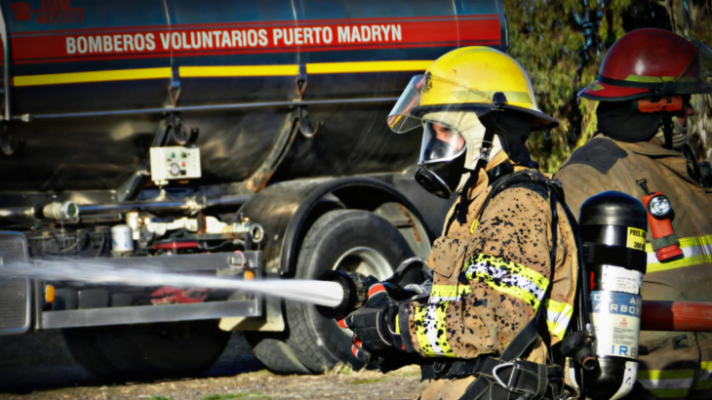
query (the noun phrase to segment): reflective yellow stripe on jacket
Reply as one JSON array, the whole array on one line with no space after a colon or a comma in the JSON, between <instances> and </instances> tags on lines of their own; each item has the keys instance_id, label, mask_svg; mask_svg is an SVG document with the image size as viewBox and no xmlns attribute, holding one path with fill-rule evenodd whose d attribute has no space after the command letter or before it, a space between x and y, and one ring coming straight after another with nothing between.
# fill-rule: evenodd
<instances>
[{"instance_id":1,"label":"reflective yellow stripe on jacket","mask_svg":"<svg viewBox=\"0 0 712 400\"><path fill-rule=\"evenodd\" d=\"M676 398L681 397L683 398L687 396L695 376L695 369L680 369L678 370L638 370L638 381L649 391L658 398Z\"/></svg>"},{"instance_id":2,"label":"reflective yellow stripe on jacket","mask_svg":"<svg viewBox=\"0 0 712 400\"><path fill-rule=\"evenodd\" d=\"M707 236L679 238L680 247L685 257L671 262L660 263L650 243L646 244L647 260L647 272L656 272L669 270L688 267L705 264L712 264L712 235L705 235Z\"/></svg>"},{"instance_id":3,"label":"reflective yellow stripe on jacket","mask_svg":"<svg viewBox=\"0 0 712 400\"><path fill-rule=\"evenodd\" d=\"M549 299L544 300L547 313L547 323L550 333L560 339L563 339L573 314L573 308L570 304L556 301Z\"/></svg>"},{"instance_id":4,"label":"reflective yellow stripe on jacket","mask_svg":"<svg viewBox=\"0 0 712 400\"><path fill-rule=\"evenodd\" d=\"M535 311L539 308L540 303L546 293L549 280L541 274L529 268L519 264L486 254L481 254L470 260L470 265L464 270L468 280L482 280L496 290L521 299L532 305ZM546 299L545 303L548 328L551 334L561 339L563 338L573 313L573 307L567 303Z\"/></svg>"},{"instance_id":5,"label":"reflective yellow stripe on jacket","mask_svg":"<svg viewBox=\"0 0 712 400\"><path fill-rule=\"evenodd\" d=\"M468 285L433 285L428 304L416 308L413 319L416 323L425 324L445 324L447 310L450 303L454 301L460 301L462 296L472 293L472 288ZM445 329L427 329L425 330L417 330L416 337L419 345L425 355L433 357L437 356L454 357L454 354L448 342Z\"/></svg>"},{"instance_id":6,"label":"reflective yellow stripe on jacket","mask_svg":"<svg viewBox=\"0 0 712 400\"><path fill-rule=\"evenodd\" d=\"M545 276L525 266L491 255L481 253L471 258L469 264L465 269L465 275L468 280L484 282L492 288L500 292L520 299L531 305L536 312L545 295L549 282Z\"/></svg>"},{"instance_id":7,"label":"reflective yellow stripe on jacket","mask_svg":"<svg viewBox=\"0 0 712 400\"><path fill-rule=\"evenodd\" d=\"M490 255L484 254L471 258L464 270L467 280L483 282L494 289L504 294L518 298L530 304L536 312L545 295L549 282L545 276L525 266ZM413 317L415 322L422 325L435 324L435 329L416 329L416 337L419 345L424 355L432 357L436 356L455 357L452 349L448 342L445 326L448 308L451 302L460 302L463 296L473 293L471 287L467 285L433 285L431 295L427 304L417 307ZM573 307L569 304L548 299L545 303L548 328L553 335L563 338L573 313Z\"/></svg>"},{"instance_id":8,"label":"reflective yellow stripe on jacket","mask_svg":"<svg viewBox=\"0 0 712 400\"><path fill-rule=\"evenodd\" d=\"M712 361L703 361L700 366L700 370L698 374L697 373L697 378L693 388L694 391L708 390L712 390Z\"/></svg>"}]
</instances>

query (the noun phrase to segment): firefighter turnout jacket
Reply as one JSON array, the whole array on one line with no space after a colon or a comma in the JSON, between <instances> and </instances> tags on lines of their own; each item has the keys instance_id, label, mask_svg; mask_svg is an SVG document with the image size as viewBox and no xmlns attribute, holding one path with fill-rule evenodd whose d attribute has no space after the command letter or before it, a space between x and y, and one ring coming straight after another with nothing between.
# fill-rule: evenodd
<instances>
[{"instance_id":1,"label":"firefighter turnout jacket","mask_svg":"<svg viewBox=\"0 0 712 400\"><path fill-rule=\"evenodd\" d=\"M402 322L407 317L409 334L403 334L406 350L415 351L423 357L443 359L474 359L480 356L498 357L516 336L535 316L539 307L545 307L545 317L553 344L561 340L572 316L578 264L575 239L562 206L558 202L555 265L551 266L552 232L552 210L546 186L540 183L513 185L502 190L484 204L492 189L493 171L488 174L481 170L476 184L468 194L470 201L466 222L460 224L452 211L447 219L443 236L436 240L426 264L434 271L432 291L427 303L412 302L400 316ZM420 399L459 399L476 376L467 376L455 379L427 379L422 382ZM546 365L547 348L538 338L531 351L525 354L527 361ZM526 170L515 166L515 171Z\"/></svg>"},{"instance_id":2,"label":"firefighter turnout jacket","mask_svg":"<svg viewBox=\"0 0 712 400\"><path fill-rule=\"evenodd\" d=\"M685 258L661 264L652 248L650 230L647 239L647 269L642 290L643 300L710 301L712 288L712 190L703 188L690 177L687 170L687 161L682 152L663 148L655 137L648 142L625 143L599 135L574 152L555 177L564 185L567 203L576 217L581 205L588 197L607 190L620 191L641 199L645 192L637 182L645 178L650 192L660 192L669 199L674 213L672 224ZM645 332L641 332L638 380L647 390L658 398L673 399L693 398L697 399L712 398L712 337L705 333L663 332Z\"/></svg>"}]
</instances>

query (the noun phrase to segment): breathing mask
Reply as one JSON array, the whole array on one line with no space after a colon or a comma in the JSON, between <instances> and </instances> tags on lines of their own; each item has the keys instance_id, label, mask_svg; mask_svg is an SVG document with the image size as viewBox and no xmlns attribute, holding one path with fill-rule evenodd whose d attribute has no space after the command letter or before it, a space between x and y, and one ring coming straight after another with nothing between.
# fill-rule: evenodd
<instances>
[{"instance_id":1,"label":"breathing mask","mask_svg":"<svg viewBox=\"0 0 712 400\"><path fill-rule=\"evenodd\" d=\"M415 174L416 181L428 191L439 197L447 199L455 193L464 190L470 176L480 156L485 132L485 128L480 122L475 113L469 112L438 112L425 115L423 119L423 137L418 167ZM489 159L495 156L502 148L499 138L495 136Z\"/></svg>"}]
</instances>

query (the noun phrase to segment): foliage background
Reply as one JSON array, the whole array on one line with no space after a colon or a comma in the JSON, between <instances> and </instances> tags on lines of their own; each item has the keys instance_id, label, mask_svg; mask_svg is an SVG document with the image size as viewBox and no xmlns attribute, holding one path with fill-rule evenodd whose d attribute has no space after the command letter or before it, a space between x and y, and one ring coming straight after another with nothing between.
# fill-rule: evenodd
<instances>
[{"instance_id":1,"label":"foliage background","mask_svg":"<svg viewBox=\"0 0 712 400\"><path fill-rule=\"evenodd\" d=\"M608 48L628 31L644 27L653 27L671 30L689 39L698 39L712 46L712 0L504 0L505 13L509 21L510 43L509 54L519 61L530 76L540 109L561 121L561 126L549 132L537 133L530 137L528 144L533 156L547 172L555 172L572 152L591 138L596 129L595 102L582 99L578 102L576 92L595 80L598 70ZM700 160L712 158L712 102L709 95L693 96L692 102L696 112L690 123L691 143Z\"/></svg>"}]
</instances>

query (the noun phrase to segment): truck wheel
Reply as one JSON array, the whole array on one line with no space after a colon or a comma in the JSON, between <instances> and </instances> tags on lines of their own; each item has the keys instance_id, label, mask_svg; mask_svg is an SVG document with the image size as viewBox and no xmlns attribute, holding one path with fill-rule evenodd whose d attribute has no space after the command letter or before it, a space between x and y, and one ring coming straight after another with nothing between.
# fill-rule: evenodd
<instances>
[{"instance_id":1,"label":"truck wheel","mask_svg":"<svg viewBox=\"0 0 712 400\"><path fill-rule=\"evenodd\" d=\"M308 374L312 373L299 360L286 342L286 336L285 332L244 332L248 342L249 342L255 355L270 371L280 374Z\"/></svg>"},{"instance_id":2,"label":"truck wheel","mask_svg":"<svg viewBox=\"0 0 712 400\"><path fill-rule=\"evenodd\" d=\"M300 249L296 273L296 279L316 279L326 271L335 269L347 272L374 276L379 279L389 278L403 260L411 257L413 253L406 241L395 227L381 217L369 212L360 210L334 210L321 216L308 231ZM286 307L289 327L291 332L287 342L302 363L312 372L317 373L333 368L338 363L347 364L356 370L365 366L351 354L352 332L339 327L335 320L322 317L313 305L288 302Z\"/></svg>"},{"instance_id":3,"label":"truck wheel","mask_svg":"<svg viewBox=\"0 0 712 400\"><path fill-rule=\"evenodd\" d=\"M74 359L88 371L98 377L107 379L150 378L189 375L200 373L211 366L220 357L232 333L220 330L215 320L173 323L141 324L68 329L62 331L65 341Z\"/></svg>"}]
</instances>

